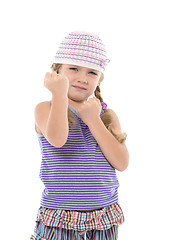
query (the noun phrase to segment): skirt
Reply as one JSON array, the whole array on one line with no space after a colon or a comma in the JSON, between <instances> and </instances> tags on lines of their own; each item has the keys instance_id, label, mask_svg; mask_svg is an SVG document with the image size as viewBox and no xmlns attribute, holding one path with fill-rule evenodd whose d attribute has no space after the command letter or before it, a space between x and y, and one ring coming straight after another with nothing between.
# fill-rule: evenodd
<instances>
[{"instance_id":1,"label":"skirt","mask_svg":"<svg viewBox=\"0 0 174 240\"><path fill-rule=\"evenodd\" d=\"M109 229L103 230L93 230L85 231L82 233L80 233L76 230L61 228L57 227L49 227L44 225L44 223L40 222L39 222L37 226L36 233L34 233L30 239L31 240L117 240L118 238L118 226L114 225Z\"/></svg>"},{"instance_id":2,"label":"skirt","mask_svg":"<svg viewBox=\"0 0 174 240\"><path fill-rule=\"evenodd\" d=\"M91 212L82 212L71 210L51 209L40 207L37 216L35 229L34 233L31 237L31 240L89 240L87 239L94 240L117 240L118 234L118 226L124 222L124 216L121 208L118 203L114 203L116 204L111 205L100 210L96 210Z\"/></svg>"}]
</instances>

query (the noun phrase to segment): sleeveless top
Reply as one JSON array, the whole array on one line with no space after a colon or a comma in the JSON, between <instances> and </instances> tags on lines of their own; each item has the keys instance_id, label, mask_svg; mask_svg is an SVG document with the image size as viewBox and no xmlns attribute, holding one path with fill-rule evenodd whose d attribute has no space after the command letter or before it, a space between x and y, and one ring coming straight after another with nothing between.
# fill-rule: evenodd
<instances>
[{"instance_id":1,"label":"sleeveless top","mask_svg":"<svg viewBox=\"0 0 174 240\"><path fill-rule=\"evenodd\" d=\"M66 143L60 148L53 147L42 134L37 133L42 155L42 160L40 170L40 178L45 187L41 199L41 206L46 208L53 209L76 210L81 210L96 209L105 207L118 202L118 191L119 183L116 174L116 170L112 167L103 154L100 148L88 127L80 118L77 111L70 105L68 106L75 118L77 123L76 127L74 128L69 127L69 134ZM107 103L101 103L102 109L100 116L101 117L103 113L103 110L107 108Z\"/></svg>"}]
</instances>

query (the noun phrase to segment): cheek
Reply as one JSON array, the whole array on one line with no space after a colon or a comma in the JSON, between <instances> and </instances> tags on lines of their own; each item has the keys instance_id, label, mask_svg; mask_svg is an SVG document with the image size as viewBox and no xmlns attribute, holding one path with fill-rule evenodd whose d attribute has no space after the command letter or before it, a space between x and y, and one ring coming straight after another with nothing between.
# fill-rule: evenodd
<instances>
[{"instance_id":1,"label":"cheek","mask_svg":"<svg viewBox=\"0 0 174 240\"><path fill-rule=\"evenodd\" d=\"M69 80L69 84L72 84L73 82L73 78L71 76L67 76L68 80Z\"/></svg>"},{"instance_id":2,"label":"cheek","mask_svg":"<svg viewBox=\"0 0 174 240\"><path fill-rule=\"evenodd\" d=\"M70 84L73 80L72 76L70 75L72 74L70 74L65 71L66 72L62 72L61 74L67 77L69 81Z\"/></svg>"},{"instance_id":3,"label":"cheek","mask_svg":"<svg viewBox=\"0 0 174 240\"><path fill-rule=\"evenodd\" d=\"M94 88L96 89L98 85L99 81L100 80L96 80L94 83Z\"/></svg>"},{"instance_id":4,"label":"cheek","mask_svg":"<svg viewBox=\"0 0 174 240\"><path fill-rule=\"evenodd\" d=\"M59 73L69 78L68 70L64 67L62 66L59 71Z\"/></svg>"}]
</instances>

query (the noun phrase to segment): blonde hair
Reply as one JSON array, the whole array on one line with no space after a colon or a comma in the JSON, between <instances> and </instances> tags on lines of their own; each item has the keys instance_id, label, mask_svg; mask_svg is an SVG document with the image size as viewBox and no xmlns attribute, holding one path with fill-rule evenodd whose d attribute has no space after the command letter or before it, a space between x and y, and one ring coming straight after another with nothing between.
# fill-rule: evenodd
<instances>
[{"instance_id":1,"label":"blonde hair","mask_svg":"<svg viewBox=\"0 0 174 240\"><path fill-rule=\"evenodd\" d=\"M111 115L107 109L104 109L104 112L102 116L101 115L101 119L108 130L120 143L122 143L126 140L127 134L125 133L118 134L114 133L113 129L112 128L112 119ZM68 121L72 128L76 126L76 121L72 113L68 107ZM101 101L99 102L103 102L103 99L101 95L101 91L99 86L98 85L94 92L95 96ZM51 67L52 71L56 71L54 72L59 73L59 70L61 66L61 64L55 63L53 63ZM102 72L99 82L101 83L103 81L104 77L103 73Z\"/></svg>"}]
</instances>

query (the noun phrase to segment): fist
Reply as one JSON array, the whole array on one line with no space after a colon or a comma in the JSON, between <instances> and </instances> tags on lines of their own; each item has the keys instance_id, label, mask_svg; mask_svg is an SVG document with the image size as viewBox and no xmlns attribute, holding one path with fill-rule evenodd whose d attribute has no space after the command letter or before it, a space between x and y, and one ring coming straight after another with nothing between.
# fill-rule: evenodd
<instances>
[{"instance_id":1,"label":"fist","mask_svg":"<svg viewBox=\"0 0 174 240\"><path fill-rule=\"evenodd\" d=\"M90 124L95 122L96 120L100 118L100 114L102 109L102 107L100 102L101 101L94 97L92 98L91 98L87 101L83 102L85 103L83 104L78 108L78 112L79 116L85 124L89 126Z\"/></svg>"},{"instance_id":2,"label":"fist","mask_svg":"<svg viewBox=\"0 0 174 240\"><path fill-rule=\"evenodd\" d=\"M47 72L45 75L44 81L44 85L51 93L61 95L66 95L67 97L69 85L69 81L68 78L63 75L59 74L58 74L55 72L51 73Z\"/></svg>"}]
</instances>

